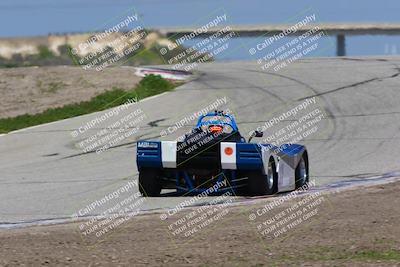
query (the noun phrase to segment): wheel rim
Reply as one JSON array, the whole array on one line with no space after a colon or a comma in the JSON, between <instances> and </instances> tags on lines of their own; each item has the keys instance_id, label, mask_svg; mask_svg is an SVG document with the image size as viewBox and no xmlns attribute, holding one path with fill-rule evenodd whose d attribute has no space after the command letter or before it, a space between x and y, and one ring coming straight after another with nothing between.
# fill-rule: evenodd
<instances>
[{"instance_id":1,"label":"wheel rim","mask_svg":"<svg viewBox=\"0 0 400 267\"><path fill-rule=\"evenodd\" d=\"M267 175L268 185L267 183L268 189L272 189L273 187L274 180L273 171L272 165L271 162L268 166L268 171Z\"/></svg>"},{"instance_id":2,"label":"wheel rim","mask_svg":"<svg viewBox=\"0 0 400 267\"><path fill-rule=\"evenodd\" d=\"M299 163L299 176L300 176L299 178L301 182L301 184L302 184L306 183L307 177L307 171L306 164L304 158L301 158L300 162Z\"/></svg>"}]
</instances>

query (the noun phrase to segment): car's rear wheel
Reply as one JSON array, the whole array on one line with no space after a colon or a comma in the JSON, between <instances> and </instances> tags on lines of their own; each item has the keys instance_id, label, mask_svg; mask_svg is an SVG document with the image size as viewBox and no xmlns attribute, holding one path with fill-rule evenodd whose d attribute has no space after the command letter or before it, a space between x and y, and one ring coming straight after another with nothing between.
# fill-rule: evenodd
<instances>
[{"instance_id":1,"label":"car's rear wheel","mask_svg":"<svg viewBox=\"0 0 400 267\"><path fill-rule=\"evenodd\" d=\"M304 152L296 168L295 173L295 177L296 189L303 186L309 182L309 172L308 157L307 152Z\"/></svg>"},{"instance_id":2,"label":"car's rear wheel","mask_svg":"<svg viewBox=\"0 0 400 267\"><path fill-rule=\"evenodd\" d=\"M264 195L271 194L275 194L278 189L278 184L277 186L278 179L276 170L276 166L273 158L271 157L268 164L267 173L265 174L261 171L247 171L248 179L248 191L249 195L254 196Z\"/></svg>"},{"instance_id":3,"label":"car's rear wheel","mask_svg":"<svg viewBox=\"0 0 400 267\"><path fill-rule=\"evenodd\" d=\"M148 169L142 169L139 173L139 190L142 195L146 197L156 197L160 195L162 187L161 184L160 173L158 170Z\"/></svg>"}]
</instances>

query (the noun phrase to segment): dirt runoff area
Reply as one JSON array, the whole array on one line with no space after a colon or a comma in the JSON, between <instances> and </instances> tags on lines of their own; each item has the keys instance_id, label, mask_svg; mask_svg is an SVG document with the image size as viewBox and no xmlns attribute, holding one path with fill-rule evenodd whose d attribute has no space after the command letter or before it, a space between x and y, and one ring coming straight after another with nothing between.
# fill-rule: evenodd
<instances>
[{"instance_id":1,"label":"dirt runoff area","mask_svg":"<svg viewBox=\"0 0 400 267\"><path fill-rule=\"evenodd\" d=\"M0 69L0 118L13 117L24 114L33 114L41 112L49 108L60 107L68 104L75 103L87 100L99 94L115 87L123 89L132 89L142 79L134 75L135 69L128 67L118 67L108 68L101 71L91 70L84 70L78 66L54 66L50 67L25 67L5 69Z\"/></svg>"},{"instance_id":2,"label":"dirt runoff area","mask_svg":"<svg viewBox=\"0 0 400 267\"><path fill-rule=\"evenodd\" d=\"M100 238L93 234L83 235L81 231L82 222L49 226L42 226L0 231L0 266L15 266L19 265L34 266L42 265L55 266L71 265L76 266L400 266L400 182L376 186L366 187L331 193L314 193L296 197L287 194L285 199L279 198L258 199L251 204L237 206L226 203L208 208L200 207L193 209L167 213L156 213L132 217ZM196 220L208 213L208 219ZM176 230L185 224L187 228L182 231Z\"/></svg>"}]
</instances>

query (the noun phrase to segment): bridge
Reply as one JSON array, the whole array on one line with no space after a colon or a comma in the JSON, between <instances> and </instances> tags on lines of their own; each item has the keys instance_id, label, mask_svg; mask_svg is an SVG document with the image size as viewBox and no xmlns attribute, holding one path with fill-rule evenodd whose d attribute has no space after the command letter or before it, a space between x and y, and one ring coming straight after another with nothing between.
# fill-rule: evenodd
<instances>
[{"instance_id":1,"label":"bridge","mask_svg":"<svg viewBox=\"0 0 400 267\"><path fill-rule=\"evenodd\" d=\"M400 24L386 23L382 23L378 24L374 23L346 23L340 24L336 23L334 24L308 24L300 28L295 32L291 32L286 36L298 36L303 34L318 26L319 30L324 32L326 36L336 36L337 47L336 52L337 56L346 56L345 36L378 35L400 35ZM277 35L294 25L286 24L280 24L278 25L252 25L230 26L230 30L236 33L236 37L253 37L272 36ZM175 27L173 28L158 28L150 29L160 33L168 37L173 37L178 38L185 35L188 35L198 28L192 27ZM200 33L194 38L204 38L212 35L223 29L227 25L210 28L207 32Z\"/></svg>"}]
</instances>

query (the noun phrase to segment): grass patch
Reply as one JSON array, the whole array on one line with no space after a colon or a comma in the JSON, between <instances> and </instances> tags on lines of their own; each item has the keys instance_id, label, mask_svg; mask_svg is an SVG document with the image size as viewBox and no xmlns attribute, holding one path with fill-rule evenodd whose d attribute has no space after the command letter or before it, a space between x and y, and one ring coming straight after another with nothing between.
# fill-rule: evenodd
<instances>
[{"instance_id":1,"label":"grass patch","mask_svg":"<svg viewBox=\"0 0 400 267\"><path fill-rule=\"evenodd\" d=\"M134 99L137 101L144 98L172 90L180 83L173 83L157 75L148 75L140 81L140 83L135 88L128 90L124 90L120 88L114 88L111 90L98 95L89 100L78 103L65 105L65 106L57 108L51 108L37 114L26 114L15 117L0 119L0 133L4 133L28 127L59 120L70 118L103 110L120 105L127 102L130 99Z\"/></svg>"},{"instance_id":2,"label":"grass patch","mask_svg":"<svg viewBox=\"0 0 400 267\"><path fill-rule=\"evenodd\" d=\"M50 49L46 46L40 45L38 48L39 54L38 52L38 57L39 59L43 59L54 58L55 56L53 52L49 50Z\"/></svg>"},{"instance_id":3,"label":"grass patch","mask_svg":"<svg viewBox=\"0 0 400 267\"><path fill-rule=\"evenodd\" d=\"M400 251L393 250L390 250L386 251L361 251L354 254L349 257L350 259L367 260L379 260L386 261L393 260L400 261Z\"/></svg>"}]
</instances>

